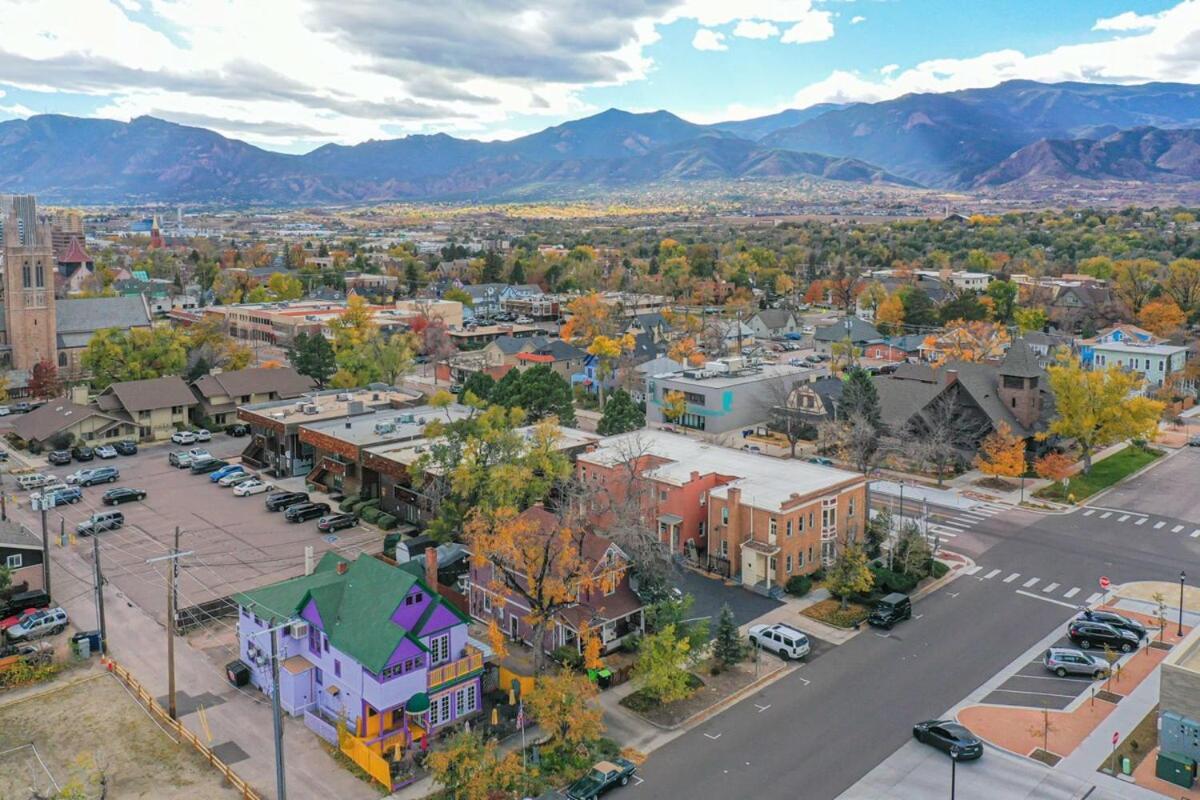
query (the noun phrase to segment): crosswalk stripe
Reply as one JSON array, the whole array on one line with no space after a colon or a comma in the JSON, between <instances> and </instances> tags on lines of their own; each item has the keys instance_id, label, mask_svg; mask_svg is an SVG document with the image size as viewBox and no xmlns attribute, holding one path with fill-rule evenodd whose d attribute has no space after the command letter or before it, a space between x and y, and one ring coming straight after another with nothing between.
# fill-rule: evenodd
<instances>
[{"instance_id":1,"label":"crosswalk stripe","mask_svg":"<svg viewBox=\"0 0 1200 800\"><path fill-rule=\"evenodd\" d=\"M1089 605L1093 604L1099 600L1103 596L1101 592L1096 592L1088 597L1086 603Z\"/></svg>"},{"instance_id":2,"label":"crosswalk stripe","mask_svg":"<svg viewBox=\"0 0 1200 800\"><path fill-rule=\"evenodd\" d=\"M1080 591L1079 587L1074 587L1063 594L1064 598L1070 599Z\"/></svg>"},{"instance_id":3,"label":"crosswalk stripe","mask_svg":"<svg viewBox=\"0 0 1200 800\"><path fill-rule=\"evenodd\" d=\"M1028 580L1023 584L1023 588L1029 589L1041 580L1035 577Z\"/></svg>"},{"instance_id":4,"label":"crosswalk stripe","mask_svg":"<svg viewBox=\"0 0 1200 800\"><path fill-rule=\"evenodd\" d=\"M1172 528L1172 533L1177 533L1184 529L1184 525L1180 524Z\"/></svg>"},{"instance_id":5,"label":"crosswalk stripe","mask_svg":"<svg viewBox=\"0 0 1200 800\"><path fill-rule=\"evenodd\" d=\"M1003 582L1010 583L1020 577L1020 573L1013 573L1006 577Z\"/></svg>"},{"instance_id":6,"label":"crosswalk stripe","mask_svg":"<svg viewBox=\"0 0 1200 800\"><path fill-rule=\"evenodd\" d=\"M1112 516L1112 512L1106 512L1102 514L1101 513L1100 519L1106 519L1111 516Z\"/></svg>"},{"instance_id":7,"label":"crosswalk stripe","mask_svg":"<svg viewBox=\"0 0 1200 800\"><path fill-rule=\"evenodd\" d=\"M1048 593L1052 592L1060 586L1056 581L1045 586L1042 590L1044 593Z\"/></svg>"},{"instance_id":8,"label":"crosswalk stripe","mask_svg":"<svg viewBox=\"0 0 1200 800\"><path fill-rule=\"evenodd\" d=\"M1095 513L1095 509L1087 509L1083 514L1083 516L1090 516Z\"/></svg>"},{"instance_id":9,"label":"crosswalk stripe","mask_svg":"<svg viewBox=\"0 0 1200 800\"><path fill-rule=\"evenodd\" d=\"M970 526L959 523L944 520L936 524L940 526L958 529L964 531L968 530Z\"/></svg>"},{"instance_id":10,"label":"crosswalk stripe","mask_svg":"<svg viewBox=\"0 0 1200 800\"><path fill-rule=\"evenodd\" d=\"M1200 538L1200 528L1194 530L1190 535L1191 538Z\"/></svg>"},{"instance_id":11,"label":"crosswalk stripe","mask_svg":"<svg viewBox=\"0 0 1200 800\"><path fill-rule=\"evenodd\" d=\"M942 537L954 538L959 534L956 532L945 530L938 530L935 526L931 526L936 534Z\"/></svg>"},{"instance_id":12,"label":"crosswalk stripe","mask_svg":"<svg viewBox=\"0 0 1200 800\"><path fill-rule=\"evenodd\" d=\"M964 512L958 515L955 519L962 520L966 522L973 523L985 521L988 517L970 513Z\"/></svg>"},{"instance_id":13,"label":"crosswalk stripe","mask_svg":"<svg viewBox=\"0 0 1200 800\"><path fill-rule=\"evenodd\" d=\"M1154 525L1154 529L1160 529L1164 527L1165 527L1166 523L1165 521L1160 521Z\"/></svg>"},{"instance_id":14,"label":"crosswalk stripe","mask_svg":"<svg viewBox=\"0 0 1200 800\"><path fill-rule=\"evenodd\" d=\"M1120 522L1124 522L1128 519L1129 519L1130 514L1125 514L1120 517L1119 517L1117 521Z\"/></svg>"},{"instance_id":15,"label":"crosswalk stripe","mask_svg":"<svg viewBox=\"0 0 1200 800\"><path fill-rule=\"evenodd\" d=\"M973 575L982 570L982 567L978 564L964 570L964 574L969 575Z\"/></svg>"},{"instance_id":16,"label":"crosswalk stripe","mask_svg":"<svg viewBox=\"0 0 1200 800\"><path fill-rule=\"evenodd\" d=\"M1003 570L998 569L994 569L987 573L984 577L984 579L990 579L994 577Z\"/></svg>"},{"instance_id":17,"label":"crosswalk stripe","mask_svg":"<svg viewBox=\"0 0 1200 800\"><path fill-rule=\"evenodd\" d=\"M1143 517L1138 519L1135 523L1135 525L1140 526L1144 524L1148 521L1148 517Z\"/></svg>"}]
</instances>

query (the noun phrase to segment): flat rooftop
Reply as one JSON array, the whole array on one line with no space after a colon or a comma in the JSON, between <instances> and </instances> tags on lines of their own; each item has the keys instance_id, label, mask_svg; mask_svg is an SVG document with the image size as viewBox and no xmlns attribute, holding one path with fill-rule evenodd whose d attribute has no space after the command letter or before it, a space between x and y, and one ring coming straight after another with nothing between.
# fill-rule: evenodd
<instances>
[{"instance_id":1,"label":"flat rooftop","mask_svg":"<svg viewBox=\"0 0 1200 800\"><path fill-rule=\"evenodd\" d=\"M363 389L346 391L332 390L308 393L292 400L279 400L240 406L238 410L290 424L300 422L307 424L354 414L363 414L375 409L386 408L396 408L412 404L420 400L420 395L393 388L376 390Z\"/></svg>"},{"instance_id":2,"label":"flat rooftop","mask_svg":"<svg viewBox=\"0 0 1200 800\"><path fill-rule=\"evenodd\" d=\"M452 336L469 338L473 337L493 335L498 336L506 334L513 335L545 333L543 329L534 325L514 324L506 325L482 325L470 330L464 329L453 329L448 332Z\"/></svg>"},{"instance_id":3,"label":"flat rooftop","mask_svg":"<svg viewBox=\"0 0 1200 800\"><path fill-rule=\"evenodd\" d=\"M402 408L370 409L365 413L338 419L318 419L311 423L302 422L300 428L331 436L359 447L384 442L396 442L422 438L427 424L435 419L448 422L468 417L472 411L469 407L455 403L441 410L429 405Z\"/></svg>"},{"instance_id":4,"label":"flat rooftop","mask_svg":"<svg viewBox=\"0 0 1200 800\"><path fill-rule=\"evenodd\" d=\"M365 451L377 457L389 460L407 467L412 465L423 455L428 452L430 447L436 440L422 438L401 442L395 442L369 447ZM577 429L559 426L557 444L559 450L571 450L595 444L601 440L598 435ZM526 426L517 429L527 440L532 437L535 426Z\"/></svg>"},{"instance_id":5,"label":"flat rooftop","mask_svg":"<svg viewBox=\"0 0 1200 800\"><path fill-rule=\"evenodd\" d=\"M801 497L830 490L850 482L863 482L863 476L857 473L795 460L786 460L712 444L700 439L656 429L644 429L602 439L597 448L579 456L577 461L608 467L623 463L640 454L665 459L664 463L647 471L646 476L674 485L683 485L690 481L693 471L701 475L716 474L733 478L729 484L709 490L711 496L726 497L730 487L741 488L743 502L760 508L777 509L795 496Z\"/></svg>"},{"instance_id":6,"label":"flat rooftop","mask_svg":"<svg viewBox=\"0 0 1200 800\"><path fill-rule=\"evenodd\" d=\"M725 388L780 378L815 379L829 374L828 367L823 365L801 366L794 366L786 364L764 364L736 371L715 374L711 377L699 378L688 377L682 372L663 373L651 376L654 380L667 381L675 384L714 388Z\"/></svg>"},{"instance_id":7,"label":"flat rooftop","mask_svg":"<svg viewBox=\"0 0 1200 800\"><path fill-rule=\"evenodd\" d=\"M1140 355L1157 355L1166 356L1186 351L1188 347L1180 345L1158 344L1139 344L1123 342L1114 342L1112 343L1099 343L1091 345L1094 350L1123 353L1135 356Z\"/></svg>"}]
</instances>

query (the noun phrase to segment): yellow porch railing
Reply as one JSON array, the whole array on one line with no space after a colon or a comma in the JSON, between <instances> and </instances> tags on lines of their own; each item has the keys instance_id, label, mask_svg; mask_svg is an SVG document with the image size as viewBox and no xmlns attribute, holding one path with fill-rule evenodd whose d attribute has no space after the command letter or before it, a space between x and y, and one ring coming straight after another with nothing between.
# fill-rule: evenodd
<instances>
[{"instance_id":1,"label":"yellow porch railing","mask_svg":"<svg viewBox=\"0 0 1200 800\"><path fill-rule=\"evenodd\" d=\"M467 647L468 654L458 660L430 669L428 675L428 688L431 690L483 668L483 653L475 648Z\"/></svg>"}]
</instances>

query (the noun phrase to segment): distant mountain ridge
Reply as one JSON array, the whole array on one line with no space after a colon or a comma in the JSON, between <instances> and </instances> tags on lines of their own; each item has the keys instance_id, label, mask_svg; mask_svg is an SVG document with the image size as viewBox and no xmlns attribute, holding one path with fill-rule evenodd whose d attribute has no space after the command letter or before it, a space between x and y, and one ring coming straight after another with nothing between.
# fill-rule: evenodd
<instances>
[{"instance_id":1,"label":"distant mountain ridge","mask_svg":"<svg viewBox=\"0 0 1200 800\"><path fill-rule=\"evenodd\" d=\"M50 115L0 122L0 192L36 192L49 202L102 203L154 202L304 204L373 202L391 200L500 200L672 182L809 178L857 183L951 188L1004 187L1034 175L1043 181L1121 178L1159 183L1196 180L1189 154L1194 140L1175 132L1200 129L1200 86L1159 83L1130 86L1012 81L992 87L939 94L912 94L878 103L824 104L749 119L700 126L665 111L634 113L612 109L509 141L484 142L441 134L410 136L349 146L329 144L303 155L279 154L206 130L144 116L124 122ZM1153 155L1130 155L1133 140Z\"/></svg>"}]
</instances>

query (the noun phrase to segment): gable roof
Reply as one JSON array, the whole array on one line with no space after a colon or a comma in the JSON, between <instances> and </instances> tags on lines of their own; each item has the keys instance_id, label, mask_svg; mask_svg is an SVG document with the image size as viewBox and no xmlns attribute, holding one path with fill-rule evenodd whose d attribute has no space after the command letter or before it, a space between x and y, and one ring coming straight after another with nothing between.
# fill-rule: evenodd
<instances>
[{"instance_id":1,"label":"gable roof","mask_svg":"<svg viewBox=\"0 0 1200 800\"><path fill-rule=\"evenodd\" d=\"M794 317L789 310L781 308L770 308L760 310L753 319L758 319L763 325L769 329L776 329L784 327L791 321L794 322Z\"/></svg>"},{"instance_id":2,"label":"gable roof","mask_svg":"<svg viewBox=\"0 0 1200 800\"><path fill-rule=\"evenodd\" d=\"M140 295L70 299L58 300L55 305L58 334L69 333L92 332L106 328L146 327L151 324L150 314L145 302Z\"/></svg>"},{"instance_id":3,"label":"gable roof","mask_svg":"<svg viewBox=\"0 0 1200 800\"><path fill-rule=\"evenodd\" d=\"M378 674L403 640L407 639L423 650L427 649L419 639L421 628L440 605L465 624L467 618L427 585L413 570L398 568L367 554L360 554L352 563L332 552L326 552L312 575L298 577L235 595L234 602L273 624L297 617L310 599L315 603L323 625L323 632L335 647L372 672ZM429 607L413 629L406 629L390 619L414 585L423 588L431 599ZM341 574L337 569L342 563L347 565Z\"/></svg>"},{"instance_id":4,"label":"gable roof","mask_svg":"<svg viewBox=\"0 0 1200 800\"><path fill-rule=\"evenodd\" d=\"M856 317L848 317L851 321L849 335L853 343L873 342L882 338L878 330L872 325ZM814 339L818 341L831 342L843 341L848 337L844 319L829 325L817 328L814 334Z\"/></svg>"},{"instance_id":5,"label":"gable roof","mask_svg":"<svg viewBox=\"0 0 1200 800\"><path fill-rule=\"evenodd\" d=\"M122 421L119 417L106 413L102 409L73 403L63 397L50 401L41 407L18 417L13 424L13 431L22 439L41 442L77 423L92 417L100 417L116 424Z\"/></svg>"},{"instance_id":6,"label":"gable roof","mask_svg":"<svg viewBox=\"0 0 1200 800\"><path fill-rule=\"evenodd\" d=\"M300 374L292 367L271 368L267 367L255 367L228 372L213 373L202 377L193 383L192 387L206 399L223 395L233 398L249 394L275 393L282 399L297 397L314 388L315 384L311 378Z\"/></svg>"},{"instance_id":7,"label":"gable roof","mask_svg":"<svg viewBox=\"0 0 1200 800\"><path fill-rule=\"evenodd\" d=\"M102 401L104 397L115 397L125 411L134 412L176 406L190 407L196 405L198 401L180 376L165 376L160 378L113 383L98 397L98 404L103 408L111 408L112 400Z\"/></svg>"},{"instance_id":8,"label":"gable roof","mask_svg":"<svg viewBox=\"0 0 1200 800\"><path fill-rule=\"evenodd\" d=\"M488 344L493 344L505 355L513 355L525 351L535 351L546 345L549 340L544 336L516 337L509 334L503 334Z\"/></svg>"}]
</instances>

